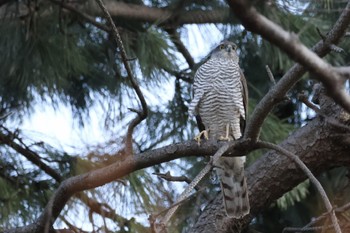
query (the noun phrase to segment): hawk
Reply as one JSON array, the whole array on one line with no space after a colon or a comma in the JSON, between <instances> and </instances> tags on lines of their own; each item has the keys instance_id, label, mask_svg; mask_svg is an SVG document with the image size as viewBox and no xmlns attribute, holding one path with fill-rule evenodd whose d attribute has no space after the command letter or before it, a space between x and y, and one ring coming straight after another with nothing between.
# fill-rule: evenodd
<instances>
[{"instance_id":1,"label":"hawk","mask_svg":"<svg viewBox=\"0 0 350 233\"><path fill-rule=\"evenodd\" d=\"M248 100L246 80L239 66L239 58L236 51L237 45L229 41L223 41L211 52L206 62L200 66L195 75L193 89L194 95L189 107L190 113L196 116L198 126L201 132L195 139L199 142L203 135L206 139L225 140L238 140L243 134L247 117L247 104ZM248 214L250 209L246 179L244 173L245 156L239 157L221 157L218 162L214 166L220 181L225 209L228 217L240 218Z\"/></svg>"}]
</instances>

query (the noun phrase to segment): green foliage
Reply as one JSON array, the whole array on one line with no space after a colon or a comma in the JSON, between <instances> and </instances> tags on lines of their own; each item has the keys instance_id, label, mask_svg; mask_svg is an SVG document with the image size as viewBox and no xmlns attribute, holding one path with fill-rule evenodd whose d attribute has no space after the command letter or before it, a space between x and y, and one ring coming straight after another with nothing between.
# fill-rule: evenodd
<instances>
[{"instance_id":1,"label":"green foliage","mask_svg":"<svg viewBox=\"0 0 350 233\"><path fill-rule=\"evenodd\" d=\"M119 51L113 39L108 33L85 22L77 16L64 10L48 1L38 1L36 10L20 16L16 6L23 1L10 2L7 16L0 21L0 68L0 124L4 125L12 120L16 122L34 112L37 103L45 103L57 107L61 102L72 108L76 119L82 123L88 122L89 112L97 105L102 106L107 129L118 132L113 141L100 146L104 149L91 152L85 156L81 154L74 156L43 143L25 139L26 144L64 178L97 169L119 159L123 150L122 145L126 126L134 115L127 108L138 108L139 104L122 63ZM134 74L146 94L149 107L149 116L135 131L135 151L140 152L167 144L190 139L198 132L193 119L188 116L188 105L191 100L191 80L184 81L173 75L180 73L192 76L195 70L188 70L171 39L162 26L163 19L153 24L121 18L115 18ZM121 217L111 220L115 226L113 230L123 232L145 232L138 220L131 219L128 227L124 225L126 216L144 216L159 212L173 203L184 184L174 184L157 178L151 173L170 171L192 179L208 161L204 158L195 157L178 160L133 173L121 180L87 192L90 197L113 207ZM31 223L41 212L58 183L19 154L10 149L8 145L0 144L0 227L9 227ZM249 84L250 99L249 112L272 86L264 66L269 65L277 82L294 62L276 47L232 21L230 25L216 24L217 28L224 33L226 38L238 43L241 65ZM258 2L256 6L260 12L284 28L297 34L302 42L310 47L321 39L315 28L326 34L339 14L331 10L344 7L342 2L325 0L321 1L278 1ZM310 210L307 202L314 204L320 200L312 197L313 189L305 181L278 200L277 204L257 218L257 222L273 233L287 224L286 218L295 223L306 222L314 211L319 214L321 210ZM301 107L295 96L302 90L310 90L308 83L302 79L288 95L291 101L282 103L265 121L261 133L262 140L278 143L287 137L292 130L306 122L300 117ZM189 200L179 211L172 222L174 231L182 232L188 229L198 215L203 204L212 197L217 195L218 185L209 178L204 180L202 185L207 188ZM153 0L143 3L149 6L183 10L220 9L227 6L224 1L168 1ZM320 176L322 183L333 198L343 188L340 199L347 202L346 169L339 169ZM335 65L345 65L350 58L348 52L332 54L325 59ZM89 208L75 198L62 215L77 214L82 207L89 214ZM248 155L248 164L253 162L261 155L261 151ZM280 226L275 226L269 215L281 219ZM174 90L174 95L164 100L165 95L169 95L166 88ZM345 41L340 45L347 51L349 47L349 41ZM295 216L300 209L306 211L303 216ZM10 111L11 115L7 120L1 117ZM141 4L139 0L123 2ZM97 17L97 22L106 23L103 19ZM208 36L206 43L212 42Z\"/></svg>"},{"instance_id":2,"label":"green foliage","mask_svg":"<svg viewBox=\"0 0 350 233\"><path fill-rule=\"evenodd\" d=\"M277 204L280 209L281 207L281 210L287 210L287 208L294 205L296 203L294 202L299 202L301 201L308 195L309 191L308 189L310 184L309 185L309 180L306 180L295 187L290 191L287 193L285 193L282 197L277 200Z\"/></svg>"}]
</instances>

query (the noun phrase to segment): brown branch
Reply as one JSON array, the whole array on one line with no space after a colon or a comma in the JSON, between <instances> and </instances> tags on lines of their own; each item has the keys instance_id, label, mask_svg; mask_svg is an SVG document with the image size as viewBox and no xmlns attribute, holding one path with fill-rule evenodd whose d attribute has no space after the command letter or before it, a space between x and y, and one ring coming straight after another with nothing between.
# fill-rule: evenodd
<instances>
[{"instance_id":1,"label":"brown branch","mask_svg":"<svg viewBox=\"0 0 350 233\"><path fill-rule=\"evenodd\" d=\"M349 102L342 84L343 81L337 72L320 58L330 52L329 44L337 44L344 35L347 28L350 22L350 2L346 7L326 37L326 39L319 42L310 51L297 40L296 36L285 31L280 27L261 15L253 8L247 5L246 1L227 1L238 18L239 17L245 27L253 32L260 34L261 36L278 46L293 58L302 64L295 64L264 97L259 103L254 110L247 125L246 132L244 136L246 138L258 139L261 127L265 119L275 105L284 98L286 94L299 80L306 71L303 65L312 72L326 85L335 99L349 110Z\"/></svg>"},{"instance_id":2,"label":"brown branch","mask_svg":"<svg viewBox=\"0 0 350 233\"><path fill-rule=\"evenodd\" d=\"M187 182L185 183L190 184L192 181L187 177L183 175L181 176L172 176L169 171L165 173L152 173L155 175L167 181L176 182ZM197 186L193 187L197 190L201 189Z\"/></svg>"},{"instance_id":3,"label":"brown branch","mask_svg":"<svg viewBox=\"0 0 350 233\"><path fill-rule=\"evenodd\" d=\"M328 123L333 125L334 126L344 130L350 131L350 127L347 125L341 122L337 119L331 116L328 116L323 113L320 108L308 100L308 97L303 93L299 93L301 94L298 94L297 98L308 107L314 111L315 111L315 113L327 121Z\"/></svg>"},{"instance_id":4,"label":"brown branch","mask_svg":"<svg viewBox=\"0 0 350 233\"><path fill-rule=\"evenodd\" d=\"M318 107L314 104L309 101L307 95L306 96L304 92L301 93L296 97L308 107L314 111L318 114L323 115L321 112L319 107Z\"/></svg>"},{"instance_id":5,"label":"brown branch","mask_svg":"<svg viewBox=\"0 0 350 233\"><path fill-rule=\"evenodd\" d=\"M273 74L272 73L272 72L268 65L265 66L265 67L269 78L272 84L275 85L276 85L276 82Z\"/></svg>"},{"instance_id":6,"label":"brown branch","mask_svg":"<svg viewBox=\"0 0 350 233\"><path fill-rule=\"evenodd\" d=\"M291 163L289 158L273 150L264 155L246 169L246 174L249 193L249 198L251 206L251 211L249 215L240 220L236 220L227 218L223 209L222 197L219 194L213 201L209 202L205 209L201 213L192 229L188 232L194 233L209 232L223 233L230 232L238 233L248 226L252 219L259 213L270 206L277 199L307 178L306 176L295 163ZM340 144L339 138L330 136L339 133L339 129L329 124L324 124L322 119L315 118L286 138L279 146L296 154L315 175L323 172L335 167L344 166L350 166L350 158L348 155L349 146L345 144ZM328 109L334 112L335 115L340 114L340 110Z\"/></svg>"},{"instance_id":7,"label":"brown branch","mask_svg":"<svg viewBox=\"0 0 350 233\"><path fill-rule=\"evenodd\" d=\"M218 23L229 23L231 18L230 15L230 11L226 8L220 8L212 10L185 10L178 15L170 9L166 8L159 8L115 1L109 0L105 2L106 7L110 13L114 18L119 18L127 20L132 20L157 24L163 27L167 27L172 28L180 27L186 24L195 24ZM101 16L101 12L97 10L93 3L90 7L86 7L86 10L91 14L97 16ZM173 19L173 16L176 16L176 20Z\"/></svg>"},{"instance_id":8,"label":"brown branch","mask_svg":"<svg viewBox=\"0 0 350 233\"><path fill-rule=\"evenodd\" d=\"M350 113L350 97L345 90L343 80L337 72L328 63L323 60L316 54L301 43L295 34L286 31L278 25L268 19L257 12L256 9L243 0L237 1L230 0L228 2L235 14L242 22L242 23L247 29L260 35L277 46L286 53L293 59L301 64L316 76L315 77L323 83L331 96L343 107ZM347 19L347 26L350 22L350 3L349 1L343 12L345 15L344 20ZM328 41L324 39L324 43L330 50ZM346 33L343 31L342 36Z\"/></svg>"},{"instance_id":9,"label":"brown branch","mask_svg":"<svg viewBox=\"0 0 350 233\"><path fill-rule=\"evenodd\" d=\"M350 67L348 66L344 67L339 67L335 68L336 71L342 75L348 78L350 77Z\"/></svg>"},{"instance_id":10,"label":"brown branch","mask_svg":"<svg viewBox=\"0 0 350 233\"><path fill-rule=\"evenodd\" d=\"M30 149L27 145L25 145L17 135L11 132L7 129L2 126L0 127L7 131L7 135L0 132L0 142L1 142L10 147L20 154L21 154L43 171L54 179L59 183L63 180L60 174L53 169L49 166L44 163L41 159L42 159L39 154ZM128 222L128 220L116 214L112 208L106 204L100 203L93 199L89 198L86 194L82 193L77 193L76 196L78 198L87 206L88 206L91 211L100 215L100 216L109 218L112 220L116 220L120 223ZM15 139L21 142L21 144L19 144L14 141Z\"/></svg>"},{"instance_id":11,"label":"brown branch","mask_svg":"<svg viewBox=\"0 0 350 233\"><path fill-rule=\"evenodd\" d=\"M258 141L256 145L262 148L267 148L272 149L286 156L298 165L301 170L306 174L309 179L314 185L319 193L324 203L327 210L331 217L333 227L334 227L336 233L340 233L342 232L338 223L338 220L336 216L333 208L325 191L320 183L312 173L309 168L305 165L299 157L285 149L281 147L274 144L268 142Z\"/></svg>"},{"instance_id":12,"label":"brown branch","mask_svg":"<svg viewBox=\"0 0 350 233\"><path fill-rule=\"evenodd\" d=\"M7 134L0 132L0 141L5 144L9 146L17 152L21 154L38 167L47 174L53 178L58 182L62 182L62 178L58 172L57 172L41 160L41 158L37 153L33 151L28 147L24 145L25 146L19 144L14 141L14 139L20 140L16 135L12 133L7 129L2 126L0 127L5 130Z\"/></svg>"},{"instance_id":13,"label":"brown branch","mask_svg":"<svg viewBox=\"0 0 350 233\"><path fill-rule=\"evenodd\" d=\"M193 140L179 143L121 159L110 165L87 173L70 178L62 182L59 188L55 191L55 195L51 197L50 202L40 217L31 225L8 232L29 232L31 231L42 232L43 223L48 220L44 217L51 205L52 211L52 216L51 223L53 223L71 196L78 192L100 186L113 181L126 175L138 170L182 157L193 156L213 155L220 145L209 141L203 142L199 148L197 142ZM264 156L253 165L247 169L247 173L251 204L251 214L241 221L249 222L252 216L264 208L304 179L305 175L299 172L299 168L290 163L289 159L272 152ZM350 165L350 159L348 155L348 148L344 147L334 147L340 142L328 137L339 130L332 131L333 128L323 128L320 119L316 118L307 125L296 132L287 139L281 146L288 150L293 150L303 161L306 165L319 173L331 167ZM212 204L210 211L205 210L197 223L200 225L203 220L207 223L213 221L219 221L217 225L221 225L220 220L211 220L205 217L206 212L212 217L225 215L222 208L222 198L218 197ZM249 144L244 144L244 141L231 142L236 145L233 149L240 155L240 145L246 147L250 150L253 145ZM194 232L202 232L205 230L197 227L198 231ZM210 230L213 226L204 225ZM296 138L304 138L298 142ZM210 232L219 232L214 229ZM316 139L313 135L319 135ZM237 154L231 153L233 157ZM312 149L317 147L317 151Z\"/></svg>"},{"instance_id":14,"label":"brown branch","mask_svg":"<svg viewBox=\"0 0 350 233\"><path fill-rule=\"evenodd\" d=\"M94 17L83 12L72 5L64 2L64 0L49 0L52 2L57 5L70 11L74 13L78 16L83 19L87 22L106 32L110 32L111 30L109 27L104 24L97 22Z\"/></svg>"},{"instance_id":15,"label":"brown branch","mask_svg":"<svg viewBox=\"0 0 350 233\"><path fill-rule=\"evenodd\" d=\"M183 56L188 64L190 69L193 70L195 65L195 62L192 56L185 46L182 42L180 36L176 30L177 29L165 29L165 31L169 34L172 41L178 50Z\"/></svg>"},{"instance_id":16,"label":"brown branch","mask_svg":"<svg viewBox=\"0 0 350 233\"><path fill-rule=\"evenodd\" d=\"M318 217L314 219L309 223L302 228L302 229L307 228L308 228L313 225L319 222L320 221L321 221L328 217L328 213L325 213L323 214ZM348 203L340 207L334 209L334 210L336 213L340 213L344 212L349 209L350 209L350 203Z\"/></svg>"},{"instance_id":17,"label":"brown branch","mask_svg":"<svg viewBox=\"0 0 350 233\"><path fill-rule=\"evenodd\" d=\"M125 51L122 41L117 28L114 23L113 19L112 19L110 14L102 1L103 0L96 0L98 4L104 13L107 20L112 27L112 34L119 49L121 53L123 63L128 75L129 80L139 99L141 104L142 110L138 112L137 116L131 121L128 127L126 137L126 154L131 155L133 154L133 141L132 136L134 128L142 121L147 117L148 113L148 109L146 101L138 84L132 73L131 67L128 62L128 58Z\"/></svg>"},{"instance_id":18,"label":"brown branch","mask_svg":"<svg viewBox=\"0 0 350 233\"><path fill-rule=\"evenodd\" d=\"M221 148L217 150L211 159L211 162L206 165L197 175L192 181L185 189L178 198L177 203L181 202L190 196L190 194L194 188L204 177L212 168L214 164L217 164L217 162L222 155L226 153L226 152L230 147L230 143L225 143ZM177 205L176 205L168 211L166 215L162 218L159 224L159 225L162 230L168 223L170 219L174 214L179 206Z\"/></svg>"}]
</instances>

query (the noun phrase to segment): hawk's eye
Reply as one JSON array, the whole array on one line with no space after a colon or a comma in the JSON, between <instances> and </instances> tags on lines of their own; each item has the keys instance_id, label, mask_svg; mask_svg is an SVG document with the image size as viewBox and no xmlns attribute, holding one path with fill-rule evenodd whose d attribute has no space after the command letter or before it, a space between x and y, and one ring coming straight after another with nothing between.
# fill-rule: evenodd
<instances>
[{"instance_id":1,"label":"hawk's eye","mask_svg":"<svg viewBox=\"0 0 350 233\"><path fill-rule=\"evenodd\" d=\"M222 44L219 46L220 50L222 50L226 47Z\"/></svg>"}]
</instances>

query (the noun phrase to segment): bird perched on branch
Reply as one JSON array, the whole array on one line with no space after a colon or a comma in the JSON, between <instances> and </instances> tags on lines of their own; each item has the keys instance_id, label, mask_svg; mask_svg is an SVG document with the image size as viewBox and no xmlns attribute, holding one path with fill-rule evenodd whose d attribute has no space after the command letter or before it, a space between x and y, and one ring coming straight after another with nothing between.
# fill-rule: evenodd
<instances>
[{"instance_id":1,"label":"bird perched on branch","mask_svg":"<svg viewBox=\"0 0 350 233\"><path fill-rule=\"evenodd\" d=\"M200 132L195 138L199 144L203 135L206 139L225 140L236 140L240 138L244 131L247 114L247 104L248 100L246 80L238 64L239 58L236 51L237 47L234 43L227 41L223 41L211 52L206 62L200 66L195 75L193 88L194 96L189 108L190 113L196 117ZM250 209L246 179L244 172L245 155L240 157L221 157L214 166L217 172L221 185L225 209L228 216L235 218L240 218L248 214Z\"/></svg>"}]
</instances>

